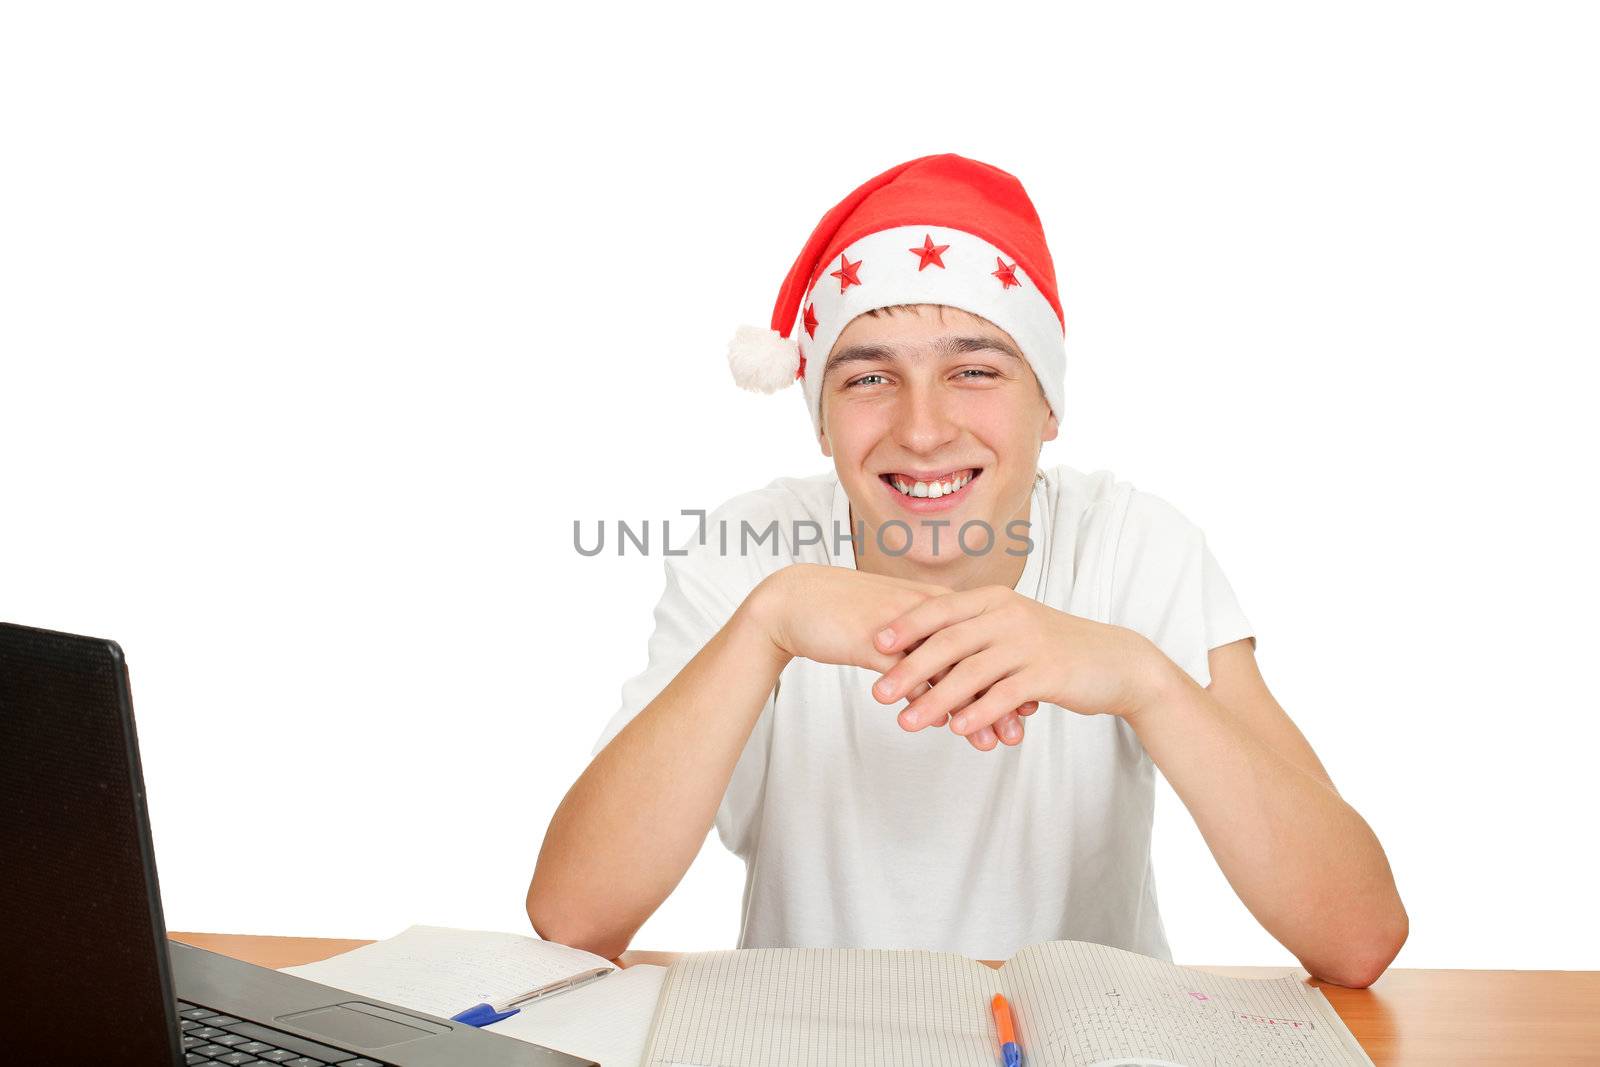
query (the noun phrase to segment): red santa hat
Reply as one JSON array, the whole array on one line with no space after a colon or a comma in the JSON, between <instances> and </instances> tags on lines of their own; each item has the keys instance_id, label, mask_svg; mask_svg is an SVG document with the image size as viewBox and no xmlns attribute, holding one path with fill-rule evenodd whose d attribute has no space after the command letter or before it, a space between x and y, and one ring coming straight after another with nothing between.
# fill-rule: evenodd
<instances>
[{"instance_id":1,"label":"red santa hat","mask_svg":"<svg viewBox=\"0 0 1600 1067\"><path fill-rule=\"evenodd\" d=\"M741 326L729 346L728 360L736 381L745 388L771 393L801 378L814 427L819 425L820 386L826 358L846 324L865 311L898 304L934 303L958 308L985 318L1010 334L1031 366L1054 413L1061 418L1064 393L1064 322L1051 258L1037 212L1018 179L994 166L953 154L925 156L890 168L858 187L823 216L783 281L768 328Z\"/></svg>"}]
</instances>

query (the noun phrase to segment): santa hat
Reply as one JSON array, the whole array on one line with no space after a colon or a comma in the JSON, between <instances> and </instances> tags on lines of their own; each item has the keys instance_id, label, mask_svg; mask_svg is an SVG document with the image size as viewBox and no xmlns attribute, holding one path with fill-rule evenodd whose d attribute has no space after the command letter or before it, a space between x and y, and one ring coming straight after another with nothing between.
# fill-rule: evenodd
<instances>
[{"instance_id":1,"label":"santa hat","mask_svg":"<svg viewBox=\"0 0 1600 1067\"><path fill-rule=\"evenodd\" d=\"M1060 418L1064 394L1064 323L1053 266L1037 212L1017 178L993 166L951 153L918 158L894 167L862 184L823 216L783 281L768 329L742 325L729 345L728 360L736 381L745 388L771 393L801 378L814 426L818 426L821 382L826 357L848 322L866 311L898 304L934 303L958 308L985 318L1010 334L1036 374L1052 411Z\"/></svg>"}]
</instances>

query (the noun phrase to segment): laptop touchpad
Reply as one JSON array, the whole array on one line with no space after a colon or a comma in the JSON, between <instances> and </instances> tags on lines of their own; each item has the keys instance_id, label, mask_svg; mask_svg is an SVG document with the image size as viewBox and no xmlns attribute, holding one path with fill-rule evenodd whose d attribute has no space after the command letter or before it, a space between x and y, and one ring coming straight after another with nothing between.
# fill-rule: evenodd
<instances>
[{"instance_id":1,"label":"laptop touchpad","mask_svg":"<svg viewBox=\"0 0 1600 1067\"><path fill-rule=\"evenodd\" d=\"M304 1030L344 1043L367 1049L376 1049L449 1031L450 1027L378 1006L359 1002L347 1002L279 1017L279 1021L291 1023Z\"/></svg>"}]
</instances>

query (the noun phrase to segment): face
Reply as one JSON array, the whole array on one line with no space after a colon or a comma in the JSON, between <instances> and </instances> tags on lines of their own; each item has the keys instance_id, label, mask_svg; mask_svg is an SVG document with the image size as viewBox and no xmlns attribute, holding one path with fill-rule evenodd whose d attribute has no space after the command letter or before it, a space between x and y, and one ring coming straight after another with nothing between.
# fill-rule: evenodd
<instances>
[{"instance_id":1,"label":"face","mask_svg":"<svg viewBox=\"0 0 1600 1067\"><path fill-rule=\"evenodd\" d=\"M977 315L937 305L918 305L911 309L857 316L844 330L830 352L820 392L823 454L832 457L858 523L866 522L869 545L860 551L877 551L876 529L895 519L911 528L911 548L900 558L933 567L964 559L955 537L965 523L981 519L993 532L995 553L1015 544L1005 524L1026 517L1042 443L1057 436L1057 424L1033 372L1009 334ZM896 526L883 532L884 547L895 553L905 542L904 532ZM985 533L975 526L965 542L973 552L984 548ZM929 522L949 522L935 531Z\"/></svg>"}]
</instances>

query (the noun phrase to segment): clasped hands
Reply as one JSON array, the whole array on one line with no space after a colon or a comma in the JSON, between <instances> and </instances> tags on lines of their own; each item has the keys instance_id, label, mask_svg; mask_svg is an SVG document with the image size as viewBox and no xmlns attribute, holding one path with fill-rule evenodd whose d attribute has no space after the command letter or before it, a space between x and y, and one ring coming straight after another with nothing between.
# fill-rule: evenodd
<instances>
[{"instance_id":1,"label":"clasped hands","mask_svg":"<svg viewBox=\"0 0 1600 1067\"><path fill-rule=\"evenodd\" d=\"M788 655L880 671L872 696L885 705L909 699L897 720L908 732L945 724L982 751L1023 741L1023 720L1045 702L1085 715L1111 714L1130 718L1155 698L1170 662L1151 641L1134 631L1069 615L999 585L954 592L942 586L819 564L793 564L766 578L751 597L772 643Z\"/></svg>"}]
</instances>

